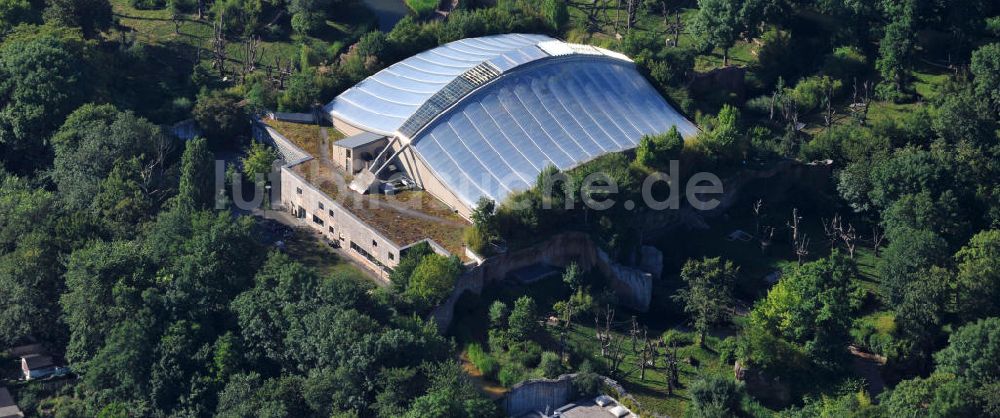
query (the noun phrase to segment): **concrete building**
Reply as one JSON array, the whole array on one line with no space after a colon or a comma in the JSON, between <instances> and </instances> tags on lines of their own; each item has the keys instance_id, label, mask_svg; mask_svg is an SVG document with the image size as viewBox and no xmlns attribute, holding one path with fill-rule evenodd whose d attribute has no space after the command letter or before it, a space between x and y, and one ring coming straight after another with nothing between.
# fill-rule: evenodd
<instances>
[{"instance_id":1,"label":"concrete building","mask_svg":"<svg viewBox=\"0 0 1000 418\"><path fill-rule=\"evenodd\" d=\"M16 404L7 388L0 386L0 418L23 418L24 414L23 413Z\"/></svg>"},{"instance_id":2,"label":"concrete building","mask_svg":"<svg viewBox=\"0 0 1000 418\"><path fill-rule=\"evenodd\" d=\"M280 199L285 208L375 268L391 270L410 246L427 241L435 250L473 260L477 258L461 242L472 211L481 197L501 202L512 193L530 188L541 171L550 165L564 171L605 154L635 148L643 136L665 132L675 125L685 138L697 134L697 128L673 109L637 71L633 62L619 53L591 46L572 44L541 35L510 34L458 40L418 54L376 73L335 98L324 108L333 128L306 135L290 134L301 129L269 121L255 131L260 139L269 140L279 148L286 163L281 170Z\"/></svg>"}]
</instances>

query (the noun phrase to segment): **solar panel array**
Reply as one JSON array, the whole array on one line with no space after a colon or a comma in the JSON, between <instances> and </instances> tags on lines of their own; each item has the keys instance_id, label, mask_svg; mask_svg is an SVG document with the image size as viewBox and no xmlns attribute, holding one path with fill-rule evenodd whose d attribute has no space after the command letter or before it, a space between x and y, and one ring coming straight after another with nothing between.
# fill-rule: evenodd
<instances>
[{"instance_id":1,"label":"solar panel array","mask_svg":"<svg viewBox=\"0 0 1000 418\"><path fill-rule=\"evenodd\" d=\"M499 202L512 192L529 188L543 168L549 165L565 170L609 152L635 148L643 135L665 132L675 125L685 137L696 135L697 128L667 104L657 92L635 69L631 63L608 57L568 55L537 62L508 73L469 96L421 131L413 139L414 148L443 182L466 204L472 207L482 195Z\"/></svg>"}]
</instances>

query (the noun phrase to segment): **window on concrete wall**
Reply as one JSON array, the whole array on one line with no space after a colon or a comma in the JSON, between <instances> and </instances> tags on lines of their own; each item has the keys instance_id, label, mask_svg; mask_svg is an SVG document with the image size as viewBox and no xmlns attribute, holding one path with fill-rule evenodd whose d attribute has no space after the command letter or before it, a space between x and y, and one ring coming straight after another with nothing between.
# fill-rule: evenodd
<instances>
[{"instance_id":1,"label":"window on concrete wall","mask_svg":"<svg viewBox=\"0 0 1000 418\"><path fill-rule=\"evenodd\" d=\"M324 225L324 221L321 218L314 214L312 220L313 218L313 222L319 225Z\"/></svg>"},{"instance_id":2,"label":"window on concrete wall","mask_svg":"<svg viewBox=\"0 0 1000 418\"><path fill-rule=\"evenodd\" d=\"M395 257L394 253L390 252L389 254L388 252L388 256L389 260L394 260L395 258Z\"/></svg>"},{"instance_id":3,"label":"window on concrete wall","mask_svg":"<svg viewBox=\"0 0 1000 418\"><path fill-rule=\"evenodd\" d=\"M332 209L328 211L329 216L332 218L334 217L334 212Z\"/></svg>"},{"instance_id":4,"label":"window on concrete wall","mask_svg":"<svg viewBox=\"0 0 1000 418\"><path fill-rule=\"evenodd\" d=\"M303 193L301 188L300 187L296 187L296 193L300 195Z\"/></svg>"},{"instance_id":5,"label":"window on concrete wall","mask_svg":"<svg viewBox=\"0 0 1000 418\"><path fill-rule=\"evenodd\" d=\"M372 242L372 246L375 247L377 247L378 244L377 243L374 239Z\"/></svg>"},{"instance_id":6,"label":"window on concrete wall","mask_svg":"<svg viewBox=\"0 0 1000 418\"><path fill-rule=\"evenodd\" d=\"M330 234L335 234L335 230L333 226L329 226L328 229Z\"/></svg>"},{"instance_id":7,"label":"window on concrete wall","mask_svg":"<svg viewBox=\"0 0 1000 418\"><path fill-rule=\"evenodd\" d=\"M324 204L322 202L318 202L318 205L319 209L324 209Z\"/></svg>"}]
</instances>

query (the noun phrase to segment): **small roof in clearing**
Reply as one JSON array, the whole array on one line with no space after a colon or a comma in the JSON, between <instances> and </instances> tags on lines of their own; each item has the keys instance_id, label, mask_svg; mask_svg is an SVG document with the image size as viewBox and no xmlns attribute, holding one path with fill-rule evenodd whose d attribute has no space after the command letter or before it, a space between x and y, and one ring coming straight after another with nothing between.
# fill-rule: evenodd
<instances>
[{"instance_id":1,"label":"small roof in clearing","mask_svg":"<svg viewBox=\"0 0 1000 418\"><path fill-rule=\"evenodd\" d=\"M52 357L44 355L34 354L30 354L22 357L29 370L35 370L33 369L48 367L54 365Z\"/></svg>"},{"instance_id":2,"label":"small roof in clearing","mask_svg":"<svg viewBox=\"0 0 1000 418\"><path fill-rule=\"evenodd\" d=\"M367 145L385 138L385 136L369 132L364 132L347 137L336 142L333 145L344 148L355 148Z\"/></svg>"}]
</instances>

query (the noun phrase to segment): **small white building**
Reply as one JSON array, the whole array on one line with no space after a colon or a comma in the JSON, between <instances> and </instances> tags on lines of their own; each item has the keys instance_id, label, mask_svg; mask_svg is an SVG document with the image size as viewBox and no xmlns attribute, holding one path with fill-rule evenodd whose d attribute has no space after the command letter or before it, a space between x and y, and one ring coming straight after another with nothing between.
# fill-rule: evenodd
<instances>
[{"instance_id":1,"label":"small white building","mask_svg":"<svg viewBox=\"0 0 1000 418\"><path fill-rule=\"evenodd\" d=\"M21 363L23 375L25 380L37 379L49 376L55 373L57 368L52 357L40 354L29 354L21 357Z\"/></svg>"}]
</instances>

